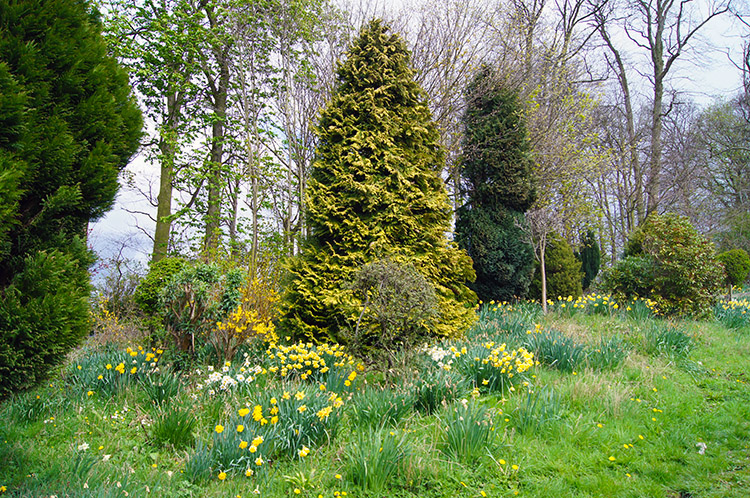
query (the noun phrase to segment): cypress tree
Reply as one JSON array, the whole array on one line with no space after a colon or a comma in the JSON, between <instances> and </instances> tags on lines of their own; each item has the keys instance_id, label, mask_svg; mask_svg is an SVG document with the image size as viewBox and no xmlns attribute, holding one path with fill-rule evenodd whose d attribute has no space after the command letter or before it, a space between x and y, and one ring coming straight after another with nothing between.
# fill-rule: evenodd
<instances>
[{"instance_id":1,"label":"cypress tree","mask_svg":"<svg viewBox=\"0 0 750 498\"><path fill-rule=\"evenodd\" d=\"M439 174L444 165L444 154L439 144L439 136L426 103L426 95L415 81L404 42L377 19L363 27L337 71L338 87L322 113L317 130L319 143L307 191L307 207L310 235L299 256L291 261L281 328L289 334L321 340L346 342L352 338L346 335L354 329L363 304L347 284L358 269L371 262L386 259L416 268L435 288L440 314L430 333L445 336L457 336L475 320L474 304L476 297L464 284L475 277L468 256L448 241L445 234L450 230L451 209L444 184Z\"/></svg>"},{"instance_id":2,"label":"cypress tree","mask_svg":"<svg viewBox=\"0 0 750 498\"><path fill-rule=\"evenodd\" d=\"M113 202L118 188L118 174L138 147L142 122L140 112L131 96L127 75L108 54L98 17L87 2L79 0L0 0L0 189L0 397L40 381L89 330L88 315L89 278L87 269L93 258L85 243L87 223L103 215Z\"/></svg>"},{"instance_id":3,"label":"cypress tree","mask_svg":"<svg viewBox=\"0 0 750 498\"><path fill-rule=\"evenodd\" d=\"M570 243L553 231L548 237L545 255L545 264L547 287L547 295L549 299L559 296L564 297L571 296L575 298L582 295L582 277L581 262L576 258ZM540 300L542 296L541 287L541 269L538 261L535 266L536 270L529 292L532 299Z\"/></svg>"},{"instance_id":4,"label":"cypress tree","mask_svg":"<svg viewBox=\"0 0 750 498\"><path fill-rule=\"evenodd\" d=\"M591 283L597 275L599 271L601 263L601 255L599 245L592 230L588 229L582 238L580 251L575 255L581 262L583 272L582 289L588 289Z\"/></svg>"},{"instance_id":5,"label":"cypress tree","mask_svg":"<svg viewBox=\"0 0 750 498\"><path fill-rule=\"evenodd\" d=\"M527 134L515 93L499 84L491 69L483 66L467 89L467 108L463 118L464 134L462 145L463 153L461 172L467 203L457 210L456 237L459 245L472 257L477 278L471 287L482 301L496 300L501 301L525 296L532 277L534 266L533 248L526 235L524 213L536 199Z\"/></svg>"}]
</instances>

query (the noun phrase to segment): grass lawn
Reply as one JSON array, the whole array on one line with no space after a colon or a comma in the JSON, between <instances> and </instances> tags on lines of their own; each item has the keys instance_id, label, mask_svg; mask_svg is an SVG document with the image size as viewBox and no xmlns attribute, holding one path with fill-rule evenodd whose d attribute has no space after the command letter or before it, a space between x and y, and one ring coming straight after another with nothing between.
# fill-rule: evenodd
<instances>
[{"instance_id":1,"label":"grass lawn","mask_svg":"<svg viewBox=\"0 0 750 498\"><path fill-rule=\"evenodd\" d=\"M396 370L387 373L363 366L338 348L308 345L256 346L243 350L229 366L199 361L186 371L172 372L170 351L113 345L81 348L46 385L0 404L0 495L17 496L300 497L550 497L750 497L750 327L741 320L672 321L650 317L642 308L624 309L599 296L582 309L560 300L546 317L534 306L485 306L477 325L460 341L444 342L402 358Z\"/></svg>"}]
</instances>

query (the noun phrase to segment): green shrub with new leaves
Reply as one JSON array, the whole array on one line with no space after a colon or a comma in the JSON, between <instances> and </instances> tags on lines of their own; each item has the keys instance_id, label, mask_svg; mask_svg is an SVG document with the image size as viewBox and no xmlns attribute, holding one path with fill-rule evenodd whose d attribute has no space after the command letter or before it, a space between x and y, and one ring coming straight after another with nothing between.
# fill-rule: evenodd
<instances>
[{"instance_id":1,"label":"green shrub with new leaves","mask_svg":"<svg viewBox=\"0 0 750 498\"><path fill-rule=\"evenodd\" d=\"M635 231L626 247L625 258L608 271L603 280L603 288L618 298L651 297L663 313L702 316L710 312L724 281L724 270L717 258L713 244L697 232L686 217L670 213L663 215L652 215Z\"/></svg>"},{"instance_id":2,"label":"green shrub with new leaves","mask_svg":"<svg viewBox=\"0 0 750 498\"><path fill-rule=\"evenodd\" d=\"M717 258L724 265L725 273L725 282L729 289L730 299L731 301L731 291L733 286L740 285L745 282L750 272L750 257L746 251L742 249L732 249L719 254Z\"/></svg>"},{"instance_id":3,"label":"green shrub with new leaves","mask_svg":"<svg viewBox=\"0 0 750 498\"><path fill-rule=\"evenodd\" d=\"M439 174L445 164L439 134L430 114L425 93L415 81L405 43L377 19L364 27L338 70L338 86L321 115L317 131L319 143L307 190L307 211L310 236L298 256L290 261L279 327L281 334L321 341L346 342L349 331L355 330L363 301L345 284L352 281L358 269L370 262L387 258L410 264L435 288L438 315L430 332L443 336L458 336L476 320L474 309L476 296L465 284L475 278L471 259L445 236L451 229L451 209L444 183Z\"/></svg>"},{"instance_id":4,"label":"green shrub with new leaves","mask_svg":"<svg viewBox=\"0 0 750 498\"><path fill-rule=\"evenodd\" d=\"M186 261L181 258L173 257L167 257L150 264L148 273L139 284L136 289L133 299L140 309L147 315L153 315L157 313L159 308L159 299L163 289L175 275L181 271L186 265Z\"/></svg>"},{"instance_id":5,"label":"green shrub with new leaves","mask_svg":"<svg viewBox=\"0 0 750 498\"><path fill-rule=\"evenodd\" d=\"M244 272L240 269L234 269L225 273L215 264L200 263L194 266L188 266L175 275L163 289L160 299L160 311L178 350L192 352L195 348L196 338L202 342L212 341L210 336L218 321L222 320L239 306L241 298L241 287L244 282Z\"/></svg>"}]
</instances>

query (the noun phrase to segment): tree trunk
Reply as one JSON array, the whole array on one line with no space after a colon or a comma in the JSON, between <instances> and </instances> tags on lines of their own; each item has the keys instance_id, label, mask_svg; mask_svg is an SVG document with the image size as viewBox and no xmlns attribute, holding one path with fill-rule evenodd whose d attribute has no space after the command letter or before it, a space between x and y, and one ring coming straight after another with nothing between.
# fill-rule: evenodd
<instances>
[{"instance_id":1,"label":"tree trunk","mask_svg":"<svg viewBox=\"0 0 750 498\"><path fill-rule=\"evenodd\" d=\"M171 215L174 169L176 154L176 133L177 121L181 105L181 100L174 91L167 95L167 116L164 126L165 130L161 134L159 145L161 157L160 186L157 201L157 207L156 226L154 236L154 242L151 261L156 262L164 258L168 251L171 228Z\"/></svg>"}]
</instances>

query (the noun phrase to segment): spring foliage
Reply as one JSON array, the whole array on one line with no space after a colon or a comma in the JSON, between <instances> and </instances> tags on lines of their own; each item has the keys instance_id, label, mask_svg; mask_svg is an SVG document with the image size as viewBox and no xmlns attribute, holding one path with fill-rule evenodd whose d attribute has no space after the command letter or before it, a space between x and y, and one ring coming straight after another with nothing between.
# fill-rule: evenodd
<instances>
[{"instance_id":1,"label":"spring foliage","mask_svg":"<svg viewBox=\"0 0 750 498\"><path fill-rule=\"evenodd\" d=\"M117 176L138 147L142 118L131 96L127 75L107 53L97 16L87 2L70 0L8 2L0 0L0 193L0 380L0 396L38 383L88 331L87 299L89 292L88 267L93 260L83 241L88 222L102 216L111 206L118 188Z\"/></svg>"},{"instance_id":2,"label":"spring foliage","mask_svg":"<svg viewBox=\"0 0 750 498\"><path fill-rule=\"evenodd\" d=\"M457 336L475 320L473 308L476 296L464 285L475 277L470 258L447 240L445 234L450 231L451 210L446 191L439 174L444 162L438 132L431 118L424 91L415 83L405 43L377 19L364 27L338 70L338 87L322 113L317 130L319 144L307 191L308 220L311 233L299 256L291 261L281 324L286 333L300 337L346 342L361 312L363 302L344 284L352 279L355 271L369 262L389 257L412 265L434 286L438 301L439 316L432 332L444 336Z\"/></svg>"},{"instance_id":3,"label":"spring foliage","mask_svg":"<svg viewBox=\"0 0 750 498\"><path fill-rule=\"evenodd\" d=\"M608 271L603 283L606 290L618 297L631 297L635 294L653 299L664 313L701 316L709 312L715 301L725 277L724 270L716 256L714 246L693 227L687 218L671 213L663 215L651 215L632 235L626 247L625 258Z\"/></svg>"},{"instance_id":4,"label":"spring foliage","mask_svg":"<svg viewBox=\"0 0 750 498\"><path fill-rule=\"evenodd\" d=\"M482 301L496 300L501 301L525 296L533 273L533 249L524 232L525 221L523 214L532 204L536 196L532 178L528 139L524 122L521 118L516 95L498 84L490 69L483 67L467 90L468 105L464 118L463 159L461 165L461 174L468 202L457 211L456 237L460 247L466 250L473 260L477 278L471 287Z\"/></svg>"}]
</instances>

